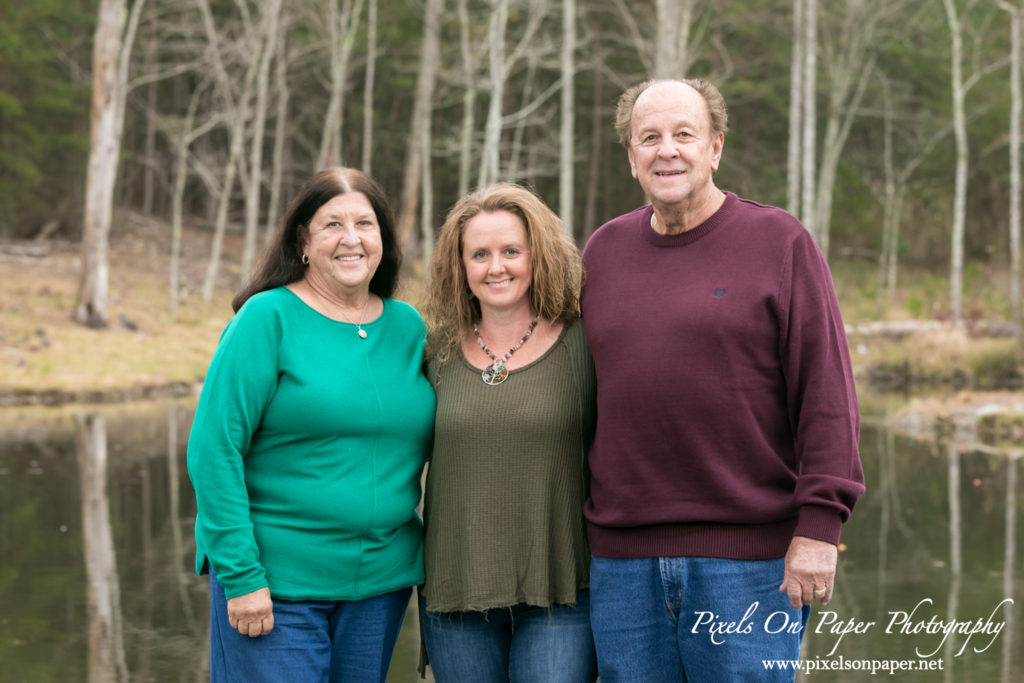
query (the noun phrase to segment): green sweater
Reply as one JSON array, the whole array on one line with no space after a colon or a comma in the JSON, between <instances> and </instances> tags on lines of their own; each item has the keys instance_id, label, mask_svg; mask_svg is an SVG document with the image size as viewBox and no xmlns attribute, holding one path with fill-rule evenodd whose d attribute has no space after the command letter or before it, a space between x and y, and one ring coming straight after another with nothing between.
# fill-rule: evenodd
<instances>
[{"instance_id":1,"label":"green sweater","mask_svg":"<svg viewBox=\"0 0 1024 683\"><path fill-rule=\"evenodd\" d=\"M426 328L416 310L401 302L386 299L381 317L362 326L369 336L360 340L354 325L325 318L284 287L252 296L229 323L209 367L189 439L187 462L198 505L196 570L202 574L210 564L230 599L269 586L273 598L291 600L352 600L375 596L422 582L422 524L414 510L420 498L420 477L432 436L435 397L421 369Z\"/></svg>"},{"instance_id":2,"label":"green sweater","mask_svg":"<svg viewBox=\"0 0 1024 683\"><path fill-rule=\"evenodd\" d=\"M459 350L440 368L434 360L427 371L435 387L438 402L434 445L427 480L424 516L427 527L424 594L428 610L442 612L482 610L524 603L543 607L575 603L577 591L588 587L589 552L582 508L587 495L586 452L594 427L595 378L581 320L567 322L557 342L538 360L512 371L504 383L491 387L481 380L480 370L470 365Z\"/></svg>"}]
</instances>

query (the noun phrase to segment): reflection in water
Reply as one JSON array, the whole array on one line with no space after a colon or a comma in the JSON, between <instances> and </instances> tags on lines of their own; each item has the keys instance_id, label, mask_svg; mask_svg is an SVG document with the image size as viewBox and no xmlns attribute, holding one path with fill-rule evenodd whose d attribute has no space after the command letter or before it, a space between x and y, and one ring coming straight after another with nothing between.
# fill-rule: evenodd
<instances>
[{"instance_id":1,"label":"reflection in water","mask_svg":"<svg viewBox=\"0 0 1024 683\"><path fill-rule=\"evenodd\" d=\"M208 602L206 582L192 573L194 501L184 466L185 447L193 411L192 403L121 406L81 418L63 413L0 413L0 678L5 681L207 681ZM874 622L865 632L839 636L819 627L823 609L812 615L803 650L807 660L921 660L916 650L944 660L944 669L899 672L899 683L958 681L990 683L1024 680L1019 605L997 605L1024 592L1019 543L1022 485L1016 454L986 448L916 440L866 425L860 439L868 490L845 529L835 596L828 608L845 621ZM910 612L925 599L912 621L994 619L1005 625L998 637L919 633L886 632L894 611ZM414 682L419 640L412 611L398 642L389 680ZM863 681L872 678L862 670L820 671L799 677L803 681Z\"/></svg>"},{"instance_id":2,"label":"reflection in water","mask_svg":"<svg viewBox=\"0 0 1024 683\"><path fill-rule=\"evenodd\" d=\"M960 477L960 454L956 443L951 440L946 445L948 468L947 480L948 486L949 526L950 550L950 566L952 577L949 588L945 618L954 621L958 618L960 591L962 576L961 502L960 497L961 486ZM948 637L944 651L946 661L953 661L955 640ZM953 681L953 667L947 667L944 672L944 679L947 683Z\"/></svg>"},{"instance_id":3,"label":"reflection in water","mask_svg":"<svg viewBox=\"0 0 1024 683\"><path fill-rule=\"evenodd\" d=\"M880 503L880 529L877 546L877 567L876 574L878 595L884 596L887 583L888 571L888 545L889 531L894 509L898 509L894 500L897 489L894 485L895 470L892 460L892 442L893 436L892 432L877 430L878 451L880 455L879 464L881 474L878 486L878 491L874 493Z\"/></svg>"},{"instance_id":4,"label":"reflection in water","mask_svg":"<svg viewBox=\"0 0 1024 683\"><path fill-rule=\"evenodd\" d=\"M867 426L862 432L861 447L868 489L842 535L848 549L841 554L836 601L826 608L849 620L870 624L864 632L843 636L815 629L819 621L812 615L807 658L891 661L916 669L897 673L901 681L1014 681L1024 679L1017 654L1024 644L1015 626L1021 607L1003 600L1020 593L1022 578L1016 553L1021 487L1014 463L1015 454L978 444L954 443L952 439L919 440ZM852 670L843 672L816 672L799 680L862 681L871 674ZM919 667L931 664L937 668L923 672ZM838 642L834 656L826 656ZM893 621L906 614L906 621Z\"/></svg>"},{"instance_id":5,"label":"reflection in water","mask_svg":"<svg viewBox=\"0 0 1024 683\"><path fill-rule=\"evenodd\" d=\"M88 680L92 683L104 683L128 680L125 657L120 594L114 544L107 497L107 438L105 417L101 414L80 414L77 419L77 455L82 506L82 523L87 586L89 660L88 667Z\"/></svg>"},{"instance_id":6,"label":"reflection in water","mask_svg":"<svg viewBox=\"0 0 1024 683\"><path fill-rule=\"evenodd\" d=\"M173 552L174 557L187 557L183 528L183 518L181 513L180 490L175 483L183 476L180 470L183 464L178 443L178 410L172 406L167 409L168 423L167 465L169 474L168 480L171 484L168 489L169 511L172 522L170 526ZM189 594L189 586L192 575L192 562L185 567L179 565L175 573L178 595L185 622L193 626L200 622L207 626L203 629L192 629L196 635L204 635L208 625L207 621L197 619L193 601ZM192 533L192 525L188 524L188 532Z\"/></svg>"},{"instance_id":7,"label":"reflection in water","mask_svg":"<svg viewBox=\"0 0 1024 683\"><path fill-rule=\"evenodd\" d=\"M1007 457L1006 464L1007 473L1006 478L1007 483L1005 505L1004 561L1002 586L1004 598L1014 599L1014 571L1016 555L1017 501L1017 462L1021 452L1015 451ZM1002 679L1007 683L1013 679L1013 655L1016 650L1012 645L1015 640L1015 619L1017 612L1010 603L1004 606L1003 614L1006 624L1006 636L1003 642Z\"/></svg>"}]
</instances>

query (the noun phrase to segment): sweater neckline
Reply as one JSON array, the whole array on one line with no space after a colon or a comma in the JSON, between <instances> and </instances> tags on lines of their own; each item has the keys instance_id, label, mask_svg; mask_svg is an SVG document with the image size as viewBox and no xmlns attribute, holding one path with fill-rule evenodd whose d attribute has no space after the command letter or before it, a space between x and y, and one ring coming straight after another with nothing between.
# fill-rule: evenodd
<instances>
[{"instance_id":1,"label":"sweater neckline","mask_svg":"<svg viewBox=\"0 0 1024 683\"><path fill-rule=\"evenodd\" d=\"M312 307L287 286L281 286L280 289L286 292L300 305L299 308L307 311L317 318L332 324L344 326L350 328L372 328L385 319L389 306L389 299L385 297L380 297L382 302L382 310L380 316L373 320L361 323L361 326L351 322L337 320L324 314Z\"/></svg>"},{"instance_id":2,"label":"sweater neckline","mask_svg":"<svg viewBox=\"0 0 1024 683\"><path fill-rule=\"evenodd\" d=\"M723 223L728 215L733 209L738 197L733 193L724 190L725 199L722 205L709 217L705 221L691 229L678 234L666 235L656 232L651 224L654 213L653 206L649 205L643 210L643 216L641 224L641 230L646 240L655 247L682 247L693 243L712 232Z\"/></svg>"},{"instance_id":3,"label":"sweater neckline","mask_svg":"<svg viewBox=\"0 0 1024 683\"><path fill-rule=\"evenodd\" d=\"M542 362L547 358L562 341L570 328L577 322L578 318L573 319L565 322L558 336L548 349L547 348L540 357L521 367L509 370L510 375L525 371ZM478 374L484 370L484 368L479 368L472 364L466 357L460 343L458 347L459 356L464 366L469 369Z\"/></svg>"}]
</instances>

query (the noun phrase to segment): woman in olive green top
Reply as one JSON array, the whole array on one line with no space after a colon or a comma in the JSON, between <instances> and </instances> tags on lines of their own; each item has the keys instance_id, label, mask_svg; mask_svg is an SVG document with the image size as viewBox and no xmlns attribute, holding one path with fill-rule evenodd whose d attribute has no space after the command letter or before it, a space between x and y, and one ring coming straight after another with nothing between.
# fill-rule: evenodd
<instances>
[{"instance_id":1,"label":"woman in olive green top","mask_svg":"<svg viewBox=\"0 0 1024 683\"><path fill-rule=\"evenodd\" d=\"M593 681L597 675L589 617L588 575L589 555L582 509L587 489L585 454L593 430L595 378L578 310L580 267L578 251L558 217L533 193L513 184L500 184L464 197L451 211L441 231L431 269L428 313L428 376L438 396L434 443L426 487L425 584L421 591L421 614L426 651L436 681Z\"/></svg>"}]
</instances>

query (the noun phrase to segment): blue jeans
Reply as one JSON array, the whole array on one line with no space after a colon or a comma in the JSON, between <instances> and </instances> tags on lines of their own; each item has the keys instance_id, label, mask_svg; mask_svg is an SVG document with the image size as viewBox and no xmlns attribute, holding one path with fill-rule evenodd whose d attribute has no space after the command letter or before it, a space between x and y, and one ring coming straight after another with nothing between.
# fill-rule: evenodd
<instances>
[{"instance_id":1,"label":"blue jeans","mask_svg":"<svg viewBox=\"0 0 1024 683\"><path fill-rule=\"evenodd\" d=\"M296 601L273 600L274 627L269 634L253 638L242 634L229 626L224 589L210 571L211 620L210 641L211 645L210 678L212 683L242 682L291 683L384 683L411 592L410 587L358 601Z\"/></svg>"},{"instance_id":2,"label":"blue jeans","mask_svg":"<svg viewBox=\"0 0 1024 683\"><path fill-rule=\"evenodd\" d=\"M437 683L503 683L507 682L588 683L596 680L597 668L589 616L589 591L580 591L575 606L536 607L524 604L478 612L427 612L424 598L420 600L424 639L431 669Z\"/></svg>"},{"instance_id":3,"label":"blue jeans","mask_svg":"<svg viewBox=\"0 0 1024 683\"><path fill-rule=\"evenodd\" d=\"M686 557L623 559L591 557L591 616L601 683L635 682L640 683L674 682L793 681L796 672L766 670L762 659L798 659L801 640L810 614L810 608L792 609L786 594L777 591L783 577L783 560L753 561Z\"/></svg>"}]
</instances>

